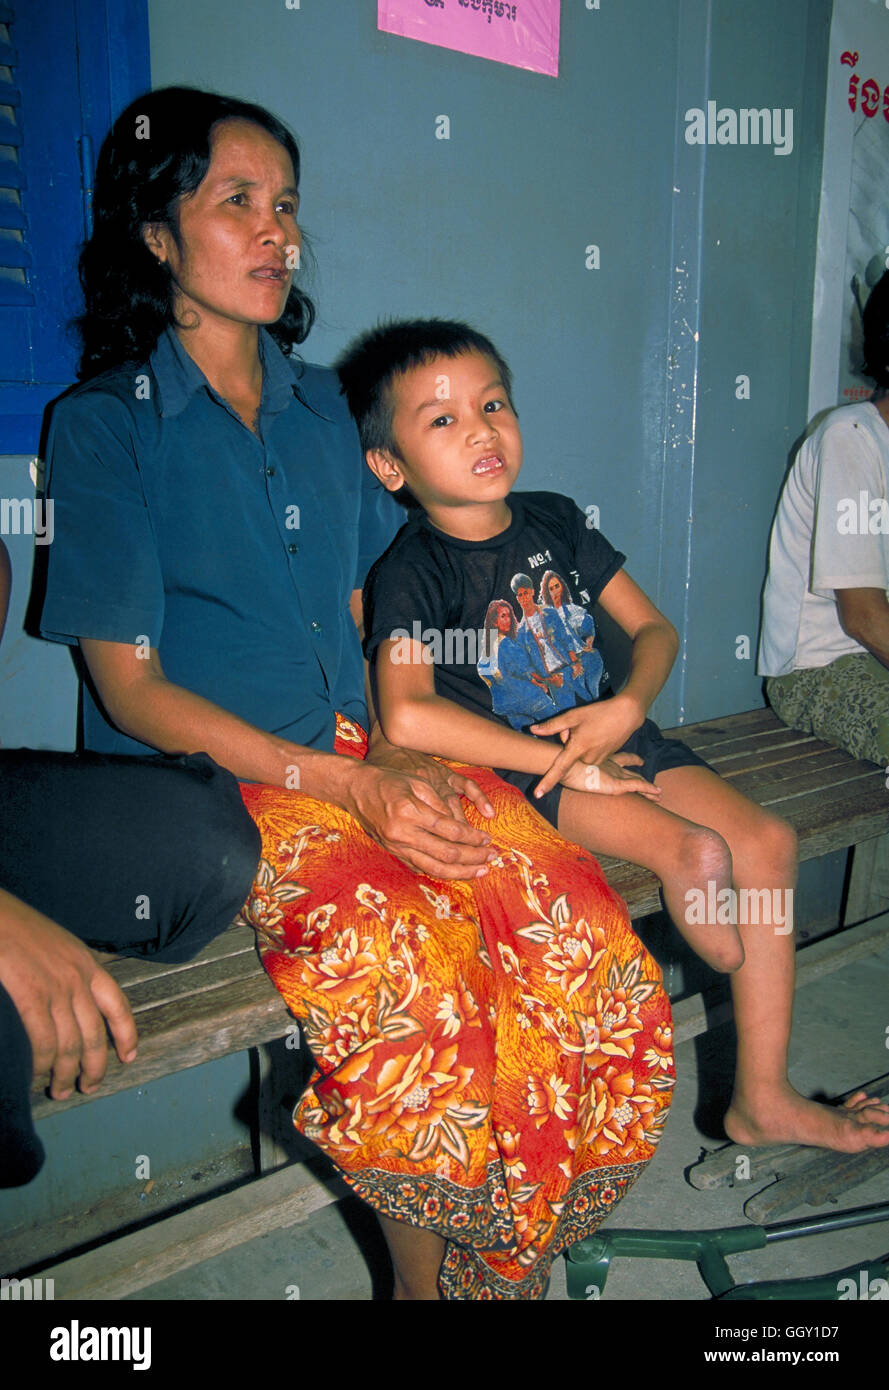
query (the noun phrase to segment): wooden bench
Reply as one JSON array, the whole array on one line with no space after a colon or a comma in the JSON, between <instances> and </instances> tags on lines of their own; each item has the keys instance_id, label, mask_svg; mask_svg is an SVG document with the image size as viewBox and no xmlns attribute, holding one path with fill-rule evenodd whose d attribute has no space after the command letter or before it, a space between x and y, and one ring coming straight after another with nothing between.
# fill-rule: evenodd
<instances>
[{"instance_id":1,"label":"wooden bench","mask_svg":"<svg viewBox=\"0 0 889 1390\"><path fill-rule=\"evenodd\" d=\"M882 770L782 725L769 710L757 710L666 732L683 739L744 794L788 819L798 831L802 861L860 844L844 914L846 929L803 949L797 966L800 984L880 948L886 924L867 920L889 905L872 896L866 844L889 832L889 795ZM259 963L251 930L232 926L190 963L162 966L126 960L113 963L109 970L128 993L140 1033L139 1059L125 1068L112 1056L99 1097L139 1085L237 1051L256 1048L285 1036L292 1019ZM56 1298L118 1298L260 1234L293 1223L348 1191L341 1178L319 1179L299 1164L292 1164L229 1193L43 1272L55 1278ZM634 919L661 909L656 876L620 860L601 858L609 882L623 895ZM719 1021L698 996L674 1007L674 1042L684 1041ZM35 1081L34 1112L37 1117L92 1101L76 1092L64 1103L45 1096L46 1077ZM261 1150L261 1169L281 1160L281 1153L268 1143Z\"/></svg>"}]
</instances>

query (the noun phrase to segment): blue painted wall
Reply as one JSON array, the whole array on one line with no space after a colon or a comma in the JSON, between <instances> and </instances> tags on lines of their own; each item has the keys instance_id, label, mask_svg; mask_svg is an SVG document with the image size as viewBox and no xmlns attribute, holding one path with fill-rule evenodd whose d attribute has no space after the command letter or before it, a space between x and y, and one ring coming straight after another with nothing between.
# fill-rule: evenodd
<instances>
[{"instance_id":1,"label":"blue painted wall","mask_svg":"<svg viewBox=\"0 0 889 1390\"><path fill-rule=\"evenodd\" d=\"M708 147L701 218L701 314L690 583L687 625L687 718L693 719L754 705L759 689L750 662L735 659L736 637L749 633L754 661L770 525L789 455L806 422L815 252L830 4L735 5L714 4L707 94L721 106L793 109L794 153L781 157L762 147ZM749 399L737 398L736 377L749 376ZM705 105L686 92L679 106Z\"/></svg>"},{"instance_id":2,"label":"blue painted wall","mask_svg":"<svg viewBox=\"0 0 889 1390\"><path fill-rule=\"evenodd\" d=\"M24 1188L0 1190L0 1270L9 1272L3 1260L3 1233L63 1219L120 1194L122 1223L141 1221L152 1208L145 1205L146 1171L139 1158L148 1156L150 1178L169 1189L173 1175L239 1149L249 1150L250 1134L247 1120L238 1118L250 1083L247 1055L241 1052L92 1103L88 1106L47 1116L36 1126L46 1151L46 1163L36 1178ZM62 1239L76 1240L81 1233L75 1224Z\"/></svg>"}]
</instances>

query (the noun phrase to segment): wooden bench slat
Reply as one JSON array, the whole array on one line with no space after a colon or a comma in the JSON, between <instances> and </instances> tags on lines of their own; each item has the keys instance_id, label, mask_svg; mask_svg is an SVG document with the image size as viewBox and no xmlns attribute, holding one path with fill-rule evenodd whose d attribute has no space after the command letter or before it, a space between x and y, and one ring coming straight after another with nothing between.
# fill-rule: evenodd
<instances>
[{"instance_id":1,"label":"wooden bench slat","mask_svg":"<svg viewBox=\"0 0 889 1390\"><path fill-rule=\"evenodd\" d=\"M830 746L814 740L808 740L802 745L786 742L758 746L756 750L744 750L737 748L718 757L708 756L708 760L717 771L735 770L746 767L752 770L792 762L804 764L815 755L839 751ZM850 765L862 768L872 773L879 771L873 763L863 763L846 757Z\"/></svg>"},{"instance_id":2,"label":"wooden bench slat","mask_svg":"<svg viewBox=\"0 0 889 1390\"><path fill-rule=\"evenodd\" d=\"M233 1052L239 1052L284 1035L291 1018L283 1000L257 960L256 971L250 978L230 983L222 989L199 994L190 999L186 1009L180 1000L149 1011L140 1019L139 1053L134 1063L123 1065L111 1051L106 1076L98 1091L87 1097L76 1091L65 1101L56 1101L43 1094L49 1078L36 1078L35 1087L40 1093L32 1096L32 1108L35 1118L52 1114L181 1071Z\"/></svg>"},{"instance_id":3,"label":"wooden bench slat","mask_svg":"<svg viewBox=\"0 0 889 1390\"><path fill-rule=\"evenodd\" d=\"M794 818L800 809L799 804L812 797L817 797L821 815L814 811L815 819L825 826L834 825L848 814L849 806L854 807L859 814L879 820L889 814L889 792L881 775L870 771L858 775L853 766L848 769L851 776L844 777L837 771L823 781L802 776L797 783L787 782L761 785L758 773L751 778L747 775L740 776L735 784L741 787L748 785L759 786L762 794L758 799L761 805L772 805L777 801L787 806L784 814ZM830 815L824 814L829 805ZM850 837L847 843L857 842Z\"/></svg>"},{"instance_id":4,"label":"wooden bench slat","mask_svg":"<svg viewBox=\"0 0 889 1390\"><path fill-rule=\"evenodd\" d=\"M766 707L718 717L692 724L679 726L663 731L671 737L683 737L683 734L693 730L697 733L706 734L712 731L724 731L729 735L755 732L761 729L784 728L777 719L773 712Z\"/></svg>"},{"instance_id":5,"label":"wooden bench slat","mask_svg":"<svg viewBox=\"0 0 889 1390\"><path fill-rule=\"evenodd\" d=\"M255 951L255 935L250 928L239 925L231 925L189 961L171 963L133 957L123 958L109 962L106 967L122 988L128 988L144 979L153 979L171 974L192 972L203 967L206 963Z\"/></svg>"},{"instance_id":6,"label":"wooden bench slat","mask_svg":"<svg viewBox=\"0 0 889 1390\"><path fill-rule=\"evenodd\" d=\"M849 761L849 753L843 752L843 748L835 748L830 744L821 744L817 738L811 738L802 744L789 744L785 742L770 744L760 744L744 752L739 748L716 757L711 752L706 761L715 767L735 767L744 763L752 767L767 767L778 766L782 763L796 762L802 767L809 767L821 762L827 767ZM869 769L874 770L872 763L868 763Z\"/></svg>"},{"instance_id":7,"label":"wooden bench slat","mask_svg":"<svg viewBox=\"0 0 889 1390\"><path fill-rule=\"evenodd\" d=\"M731 720L712 720L698 725L682 726L663 730L665 737L677 738L685 742L724 775L726 769L746 762L753 767L783 760L806 758L821 754L855 763L846 752L805 733L788 728L780 723L770 710L756 711L755 726L742 731L730 729ZM874 764L862 761L859 766L874 773Z\"/></svg>"},{"instance_id":8,"label":"wooden bench slat","mask_svg":"<svg viewBox=\"0 0 889 1390\"><path fill-rule=\"evenodd\" d=\"M782 796L793 797L797 788L801 790L822 788L828 791L849 781L860 781L864 797L869 799L872 789L870 780L873 776L872 770L864 773L857 772L848 762L833 764L819 763L817 768L806 762L793 761L777 763L764 768L740 769L725 776L725 780L739 789L743 781L745 794L758 801L767 795L777 794Z\"/></svg>"},{"instance_id":9,"label":"wooden bench slat","mask_svg":"<svg viewBox=\"0 0 889 1390\"><path fill-rule=\"evenodd\" d=\"M236 982L256 975L262 967L254 947L253 951L240 953L236 956L204 963L199 970L165 975L155 979L148 978L129 988L127 992L133 1012L143 1016L138 1020L140 1027L144 1025L144 1014L169 1004L182 1003L208 991L223 989Z\"/></svg>"},{"instance_id":10,"label":"wooden bench slat","mask_svg":"<svg viewBox=\"0 0 889 1390\"><path fill-rule=\"evenodd\" d=\"M719 756L721 752L730 753L747 750L752 753L760 749L781 746L804 745L808 743L820 743L813 736L781 726L761 729L754 733L731 734L719 729L703 731L694 725L671 731L663 731L666 737L679 737L684 742L709 756Z\"/></svg>"},{"instance_id":11,"label":"wooden bench slat","mask_svg":"<svg viewBox=\"0 0 889 1390\"><path fill-rule=\"evenodd\" d=\"M834 768L858 768L858 764L852 762L843 751L815 745L803 753L787 754L781 751L764 758L752 757L746 761L747 770L754 773L761 773L770 780L794 777L796 769L803 776L822 769L828 775ZM740 759L736 762L726 759L725 766L734 772L745 768L745 760ZM872 775L875 770L873 765L866 764L867 773ZM719 770L721 765L717 760L712 764Z\"/></svg>"},{"instance_id":12,"label":"wooden bench slat","mask_svg":"<svg viewBox=\"0 0 889 1390\"><path fill-rule=\"evenodd\" d=\"M662 730L665 737L676 738L698 749L709 748L715 752L721 747L727 750L746 747L752 749L762 745L767 746L771 743L819 742L813 735L789 728L773 718L760 721L754 728L734 729L727 727L724 721L716 720L700 724L684 725Z\"/></svg>"},{"instance_id":13,"label":"wooden bench slat","mask_svg":"<svg viewBox=\"0 0 889 1390\"><path fill-rule=\"evenodd\" d=\"M889 810L889 797L881 775L872 770L858 771L855 764L847 764L811 772L800 772L794 777L791 768L759 769L754 772L742 772L731 778L731 784L761 804L773 804L776 799L789 801L810 791L819 791L832 797L842 789L853 789L860 797L862 805L878 811L883 800Z\"/></svg>"},{"instance_id":14,"label":"wooden bench slat","mask_svg":"<svg viewBox=\"0 0 889 1390\"><path fill-rule=\"evenodd\" d=\"M808 860L874 837L889 830L889 819L886 806L862 805L860 793L845 787L833 793L832 803L837 813L837 820L824 822L823 797L819 792L809 792L778 807L782 814L788 815L792 804L791 819L799 837L801 859Z\"/></svg>"},{"instance_id":15,"label":"wooden bench slat","mask_svg":"<svg viewBox=\"0 0 889 1390\"><path fill-rule=\"evenodd\" d=\"M765 767L740 767L720 772L723 779L752 799L760 801L761 797L779 795L792 797L794 786L803 783L804 779L810 778L809 788L832 792L833 787L839 787L850 781L859 781L864 799L870 800L873 785L867 780L873 777L872 769L862 774L849 764L824 769L819 773L811 774L794 759L788 762L775 763Z\"/></svg>"},{"instance_id":16,"label":"wooden bench slat","mask_svg":"<svg viewBox=\"0 0 889 1390\"><path fill-rule=\"evenodd\" d=\"M745 766L753 768L794 760L804 762L821 754L843 752L817 740L807 738L800 740L775 737L759 741L752 746L745 742L726 744L715 750L711 749L696 750L706 755L706 759L714 768Z\"/></svg>"},{"instance_id":17,"label":"wooden bench slat","mask_svg":"<svg viewBox=\"0 0 889 1390\"><path fill-rule=\"evenodd\" d=\"M704 747L694 749L719 772L746 766L753 769L793 760L800 761L828 750L831 746L812 739L797 740L777 737L762 740L753 747L743 743L733 743L716 749Z\"/></svg>"}]
</instances>

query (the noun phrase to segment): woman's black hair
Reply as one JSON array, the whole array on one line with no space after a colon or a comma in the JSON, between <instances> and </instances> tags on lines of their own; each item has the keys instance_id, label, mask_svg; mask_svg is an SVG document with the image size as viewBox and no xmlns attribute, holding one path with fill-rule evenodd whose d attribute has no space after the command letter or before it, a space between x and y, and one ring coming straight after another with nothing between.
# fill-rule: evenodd
<instances>
[{"instance_id":1,"label":"woman's black hair","mask_svg":"<svg viewBox=\"0 0 889 1390\"><path fill-rule=\"evenodd\" d=\"M874 380L879 388L889 389L889 270L887 270L874 287L868 299L862 315L864 339L863 346L864 360L861 372Z\"/></svg>"},{"instance_id":2,"label":"woman's black hair","mask_svg":"<svg viewBox=\"0 0 889 1390\"><path fill-rule=\"evenodd\" d=\"M79 273L86 307L76 322L83 344L78 374L83 380L128 361L143 362L154 348L162 331L175 323L171 273L144 244L142 228L151 223L166 224L178 242L178 201L198 189L210 165L212 128L219 122L230 119L250 121L265 130L286 150L292 162L297 187L300 173L299 148L287 127L267 110L251 103L188 87L169 87L150 92L132 102L118 118L102 145L96 169L93 202L93 232L80 254ZM307 336L315 317L314 304L303 291L292 285L283 315L267 329L286 354Z\"/></svg>"}]
</instances>

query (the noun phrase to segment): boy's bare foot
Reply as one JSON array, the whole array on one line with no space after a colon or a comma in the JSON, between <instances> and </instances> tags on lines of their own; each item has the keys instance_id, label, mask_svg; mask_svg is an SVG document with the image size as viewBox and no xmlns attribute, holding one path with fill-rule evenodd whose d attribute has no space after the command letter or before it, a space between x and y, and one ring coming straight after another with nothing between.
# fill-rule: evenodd
<instances>
[{"instance_id":1,"label":"boy's bare foot","mask_svg":"<svg viewBox=\"0 0 889 1390\"><path fill-rule=\"evenodd\" d=\"M856 1092L841 1106L831 1106L805 1099L788 1084L752 1104L733 1100L724 1118L724 1127L729 1137L736 1143L754 1146L797 1143L851 1153L862 1152L870 1148L889 1146L889 1103L869 1096L863 1091Z\"/></svg>"}]
</instances>

